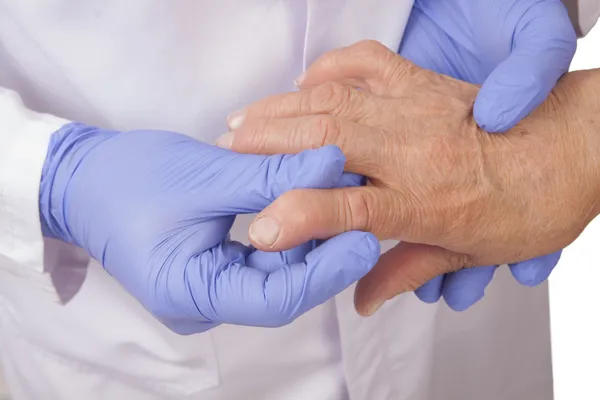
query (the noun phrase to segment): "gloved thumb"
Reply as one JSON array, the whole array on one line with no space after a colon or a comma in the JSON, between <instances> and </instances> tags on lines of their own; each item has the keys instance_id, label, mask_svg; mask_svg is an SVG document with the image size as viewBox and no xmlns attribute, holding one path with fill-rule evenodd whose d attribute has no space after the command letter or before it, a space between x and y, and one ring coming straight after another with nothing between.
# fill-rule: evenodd
<instances>
[{"instance_id":1,"label":"gloved thumb","mask_svg":"<svg viewBox=\"0 0 600 400\"><path fill-rule=\"evenodd\" d=\"M501 132L511 128L530 113L545 100L560 78L568 69L576 49L576 35L564 6L559 0L550 0L536 3L525 11L515 29L511 54L489 76L484 83L474 105L474 118L481 128L489 132Z\"/></svg>"},{"instance_id":2,"label":"gloved thumb","mask_svg":"<svg viewBox=\"0 0 600 400\"><path fill-rule=\"evenodd\" d=\"M375 265L380 253L379 243L373 234L353 231L341 234L325 242L295 263L283 264L269 271L258 269L236 262L231 263L216 276L209 292L205 290L205 279L202 268L193 268L189 274L191 288L199 289L191 291L197 296L207 296L196 300L196 304L211 304L200 313L209 320L241 325L277 327L288 324L307 311L333 297L366 274ZM216 258L212 254L207 254L204 258L208 262ZM212 253L225 250L213 249Z\"/></svg>"}]
</instances>

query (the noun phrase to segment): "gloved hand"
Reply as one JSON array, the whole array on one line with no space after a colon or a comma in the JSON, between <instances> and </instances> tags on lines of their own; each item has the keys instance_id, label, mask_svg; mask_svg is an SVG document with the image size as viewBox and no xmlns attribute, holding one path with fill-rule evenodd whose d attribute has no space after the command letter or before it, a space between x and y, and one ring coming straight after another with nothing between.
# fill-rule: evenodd
<instances>
[{"instance_id":1,"label":"gloved hand","mask_svg":"<svg viewBox=\"0 0 600 400\"><path fill-rule=\"evenodd\" d=\"M343 174L345 159L338 147L330 146L292 156L273 156L241 155L202 143L183 135L162 131L140 131L120 132L104 130L77 124L68 124L53 135L44 167L40 191L40 212L44 235L81 246L95 259L154 315L175 332L186 334L205 331L221 323L261 326L281 326L335 295L367 273L379 258L379 243L372 234L351 232L334 237L313 250L312 242L286 253L264 254L227 238L236 214L258 212L284 192L296 188L328 188L361 183L353 176Z\"/></svg>"},{"instance_id":2,"label":"gloved hand","mask_svg":"<svg viewBox=\"0 0 600 400\"><path fill-rule=\"evenodd\" d=\"M398 53L419 66L469 82L483 85L474 105L474 116L480 127L489 132L502 132L511 128L545 100L561 75L567 71L576 48L576 36L566 11L560 0L416 0ZM490 266L463 270L436 278L417 290L416 295L425 302L437 302L442 295L449 306L456 310L465 310L483 297L485 289L493 277L496 266ZM533 287L547 279L561 257L558 253L509 266L512 274L522 284Z\"/></svg>"}]
</instances>

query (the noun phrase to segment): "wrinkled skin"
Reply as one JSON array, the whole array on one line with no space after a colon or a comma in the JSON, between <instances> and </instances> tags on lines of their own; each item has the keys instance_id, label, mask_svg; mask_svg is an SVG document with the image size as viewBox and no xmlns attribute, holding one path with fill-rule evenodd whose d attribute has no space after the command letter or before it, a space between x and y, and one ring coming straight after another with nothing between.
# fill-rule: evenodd
<instances>
[{"instance_id":1,"label":"wrinkled skin","mask_svg":"<svg viewBox=\"0 0 600 400\"><path fill-rule=\"evenodd\" d=\"M437 1L433 0L416 0L400 50L401 55L422 67L469 82L483 85L483 90L476 99L474 114L476 120L481 127L490 132L502 132L510 129L544 100L560 76L567 71L576 47L576 38L567 15L560 0L535 1L531 0L486 0L474 2L466 0ZM415 291L416 295L425 302L436 302L442 295L451 308L460 311L465 310L484 296L485 289L493 277L497 266L486 266L437 277ZM510 265L510 270L517 281L526 286L535 286L546 280L560 259L561 251L544 256Z\"/></svg>"},{"instance_id":2,"label":"wrinkled skin","mask_svg":"<svg viewBox=\"0 0 600 400\"><path fill-rule=\"evenodd\" d=\"M567 71L576 47L576 37L565 9L560 0L483 0L475 2L467 0L416 0L399 51L401 55L422 67L469 82L483 85L482 90L476 98L474 108L475 121L488 132L502 132L512 127L544 100L560 76ZM465 310L481 299L496 270L496 265L465 270L437 277L416 290L416 295L425 302L436 302L442 295L449 306L458 311ZM524 285L535 286L546 280L560 258L560 251L552 254L510 265L510 269L517 281Z\"/></svg>"},{"instance_id":3,"label":"wrinkled skin","mask_svg":"<svg viewBox=\"0 0 600 400\"><path fill-rule=\"evenodd\" d=\"M357 309L364 314L371 314L386 299L403 292L413 290L436 276L479 265L514 263L557 251L575 239L597 212L597 152L600 147L596 125L590 127L590 115L596 115L586 101L598 89L597 74L587 72L570 74L563 79L548 100L530 116L503 135L491 135L480 128L473 117L473 105L479 93L477 86L420 68L375 42L364 42L326 55L312 65L300 83L302 91L273 97L249 106L243 123L230 136L230 146L234 151L266 154L291 153L328 144L338 145L347 156L346 170L372 178L368 186L331 190L297 190L285 194L260 213L249 231L253 244L263 250L281 250L313 238L326 238L343 231L355 229L373 232L381 239L398 239L404 241L385 255L357 288ZM279 231L266 231L266 220L273 220Z\"/></svg>"}]
</instances>

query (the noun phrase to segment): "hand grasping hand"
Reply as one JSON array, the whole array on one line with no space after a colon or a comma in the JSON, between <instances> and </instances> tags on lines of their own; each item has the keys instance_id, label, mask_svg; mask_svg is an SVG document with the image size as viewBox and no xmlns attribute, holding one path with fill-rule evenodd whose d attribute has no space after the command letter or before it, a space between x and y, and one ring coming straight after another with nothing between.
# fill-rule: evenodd
<instances>
[{"instance_id":1,"label":"hand grasping hand","mask_svg":"<svg viewBox=\"0 0 600 400\"><path fill-rule=\"evenodd\" d=\"M561 249L572 241L595 214L597 190L588 183L599 181L588 172L599 170L595 157L582 157L582 152L599 145L593 135L574 134L583 130L566 123L566 118L583 106L571 100L574 88L585 88L586 74L573 74L559 84L554 95L533 115L504 135L489 135L478 127L471 114L478 87L422 69L373 42L363 43L326 54L310 68L300 82L301 92L276 96L254 104L230 120L234 132L221 139L221 144L236 151L268 154L287 153L333 144L342 148L348 160L347 170L370 177L368 187L333 190L300 190L286 193L258 216L250 231L252 243L261 250L282 250L314 238L326 238L347 230L373 231L380 239L400 239L402 243L382 257L378 265L357 287L357 309L367 315L392 295L415 289L428 280L443 273L477 265L498 264L525 260ZM574 164L579 173L567 173Z\"/></svg>"}]
</instances>

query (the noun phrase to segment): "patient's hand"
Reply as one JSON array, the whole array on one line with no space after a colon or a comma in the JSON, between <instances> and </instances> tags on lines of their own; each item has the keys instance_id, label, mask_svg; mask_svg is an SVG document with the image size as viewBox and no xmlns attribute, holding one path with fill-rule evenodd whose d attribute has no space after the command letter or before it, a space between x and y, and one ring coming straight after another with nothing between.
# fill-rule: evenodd
<instances>
[{"instance_id":1,"label":"patient's hand","mask_svg":"<svg viewBox=\"0 0 600 400\"><path fill-rule=\"evenodd\" d=\"M584 115L581 92L594 90L589 73L576 73L563 78L547 102L515 128L503 135L490 135L479 128L472 117L472 108L479 87L422 69L372 41L363 43L326 54L310 68L300 82L302 91L268 98L251 106L231 120L233 132L221 139L221 144L236 151L268 154L296 152L329 144L337 144L347 156L346 170L370 177L367 187L327 190L298 190L286 193L260 214L250 229L251 242L259 249L272 251L290 248L313 238L323 239L348 230L372 231L381 239L398 239L403 242L382 257L377 267L359 283L357 290L357 309L368 315L385 300L399 293L415 289L428 280L444 273L474 266L515 262L550 253L567 246L596 214L597 182L599 140L577 115Z\"/></svg>"}]
</instances>

